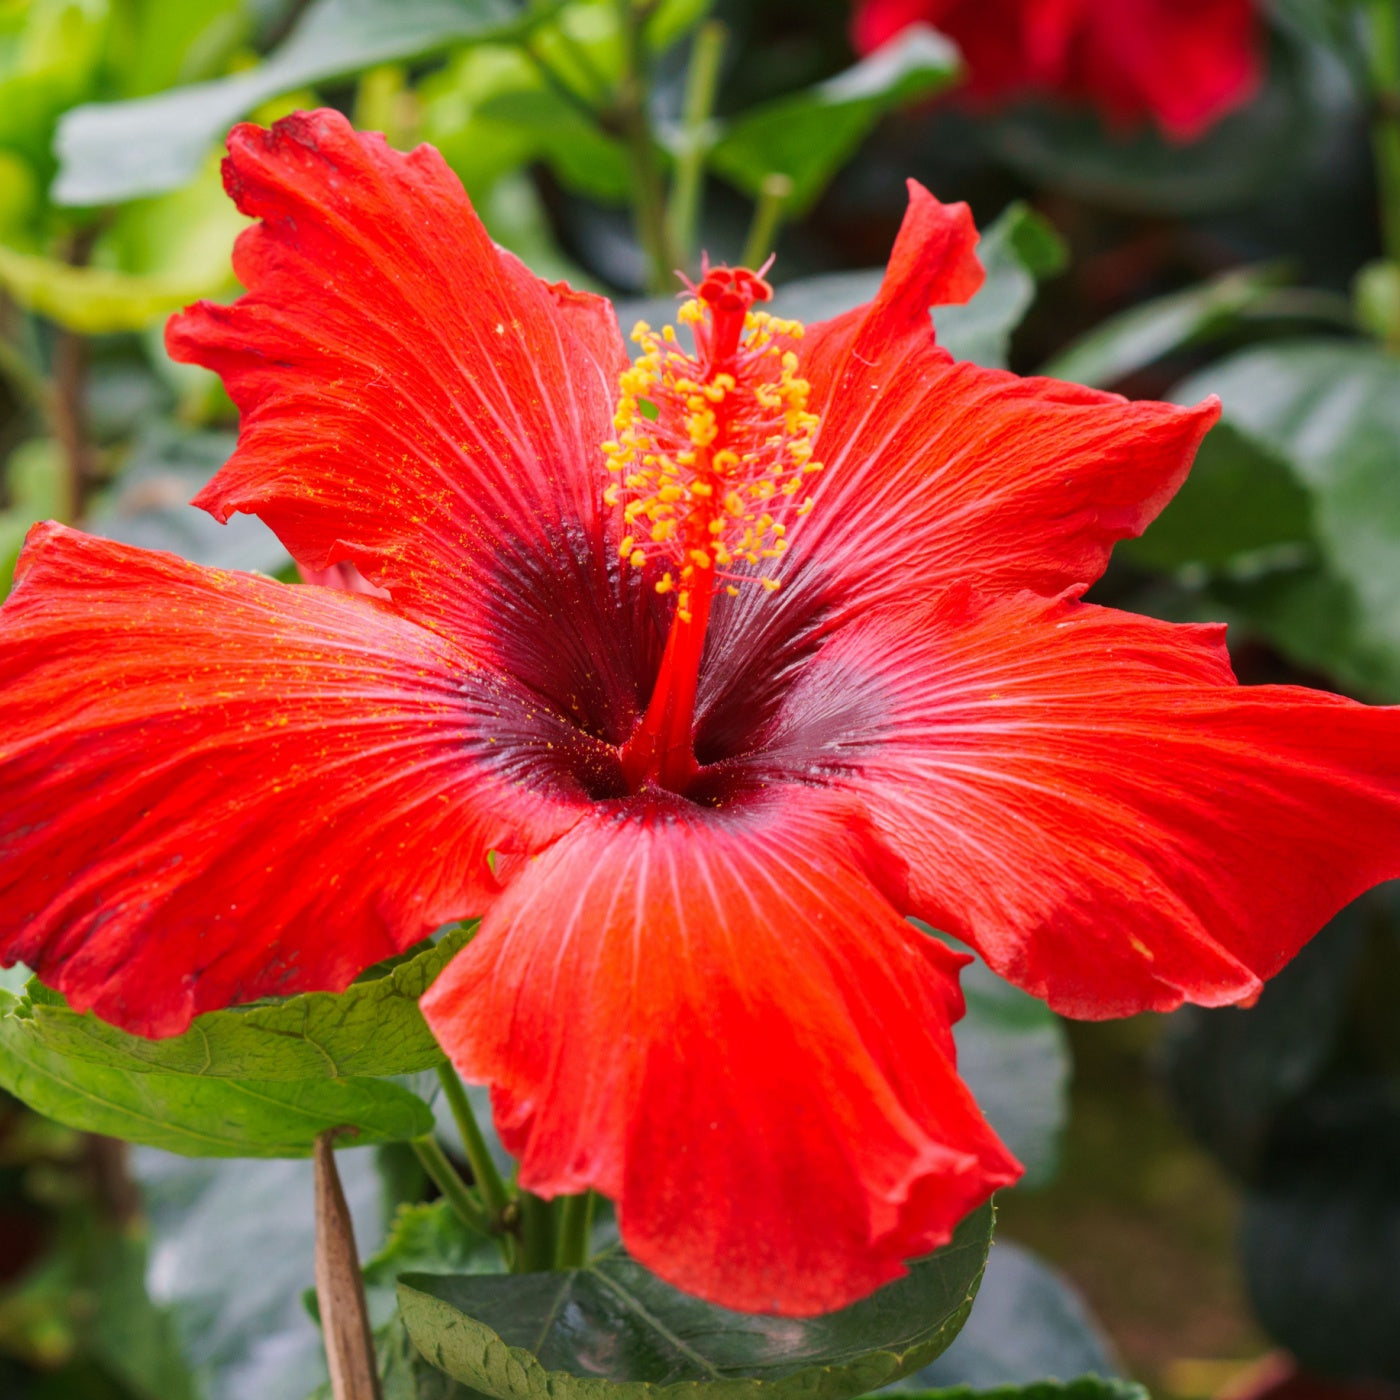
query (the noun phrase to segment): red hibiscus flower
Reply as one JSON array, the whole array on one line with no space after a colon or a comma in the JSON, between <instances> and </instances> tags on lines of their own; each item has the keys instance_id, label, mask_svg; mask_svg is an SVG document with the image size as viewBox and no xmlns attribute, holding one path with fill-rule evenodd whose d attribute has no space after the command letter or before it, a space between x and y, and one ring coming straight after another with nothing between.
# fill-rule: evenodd
<instances>
[{"instance_id":1,"label":"red hibiscus flower","mask_svg":"<svg viewBox=\"0 0 1400 1400\"><path fill-rule=\"evenodd\" d=\"M1355 893L1400 871L1400 721L1393 713L1294 688L1237 688L1216 629L1170 625L1079 603L1116 539L1141 531L1177 487L1217 407L1177 408L959 364L935 343L928 307L968 298L982 281L970 216L916 187L880 293L871 303L806 332L763 315L767 284L746 271L712 271L682 313L695 339L642 332L644 357L631 368L608 302L540 281L488 239L454 176L430 148L403 156L324 111L233 132L225 182L254 225L234 254L247 295L231 307L198 304L171 323L171 351L219 371L243 416L238 452L198 499L217 516L258 513L308 572L349 565L388 597L211 570L49 525L33 533L1 625L0 954L27 962L80 1007L149 1036L178 1032L198 1011L297 989L334 988L453 917L482 914L480 930L424 999L427 1017L463 1074L492 1086L498 1127L529 1188L547 1195L595 1187L617 1200L623 1237L639 1259L687 1289L735 1307L805 1313L841 1305L891 1278L1017 1170L957 1079L949 1024L961 1013L956 956L904 920L910 911L974 944L995 968L1069 1013L1088 1016L1244 1000Z\"/></svg>"},{"instance_id":2,"label":"red hibiscus flower","mask_svg":"<svg viewBox=\"0 0 1400 1400\"><path fill-rule=\"evenodd\" d=\"M1150 118L1173 140L1191 141L1255 93L1260 79L1263 38L1257 0L858 0L853 31L858 49L871 51L913 23L925 21L951 36L962 49L969 76L965 90L975 101L1045 93L1094 104L1114 125L1129 126Z\"/></svg>"}]
</instances>

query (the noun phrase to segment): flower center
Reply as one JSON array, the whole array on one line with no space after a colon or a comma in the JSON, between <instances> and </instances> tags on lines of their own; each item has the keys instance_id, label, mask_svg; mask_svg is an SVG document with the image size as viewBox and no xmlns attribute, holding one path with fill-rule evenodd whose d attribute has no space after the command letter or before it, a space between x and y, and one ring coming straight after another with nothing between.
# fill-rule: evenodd
<instances>
[{"instance_id":1,"label":"flower center","mask_svg":"<svg viewBox=\"0 0 1400 1400\"><path fill-rule=\"evenodd\" d=\"M636 568L661 568L656 590L676 594L676 606L653 696L633 736L621 748L622 769L633 791L649 782L682 793L698 771L693 744L695 695L712 599L717 584L734 593L746 582L777 589L763 567L786 551L788 519L811 510L804 479L822 468L811 456L819 419L807 407L811 386L797 374L798 359L790 344L802 335L802 326L752 309L773 294L759 272L709 267L677 317L693 335L694 351L687 353L671 325L658 334L640 322L632 334L644 353L621 377L615 441L602 445L611 480L603 499L623 513L622 557Z\"/></svg>"}]
</instances>

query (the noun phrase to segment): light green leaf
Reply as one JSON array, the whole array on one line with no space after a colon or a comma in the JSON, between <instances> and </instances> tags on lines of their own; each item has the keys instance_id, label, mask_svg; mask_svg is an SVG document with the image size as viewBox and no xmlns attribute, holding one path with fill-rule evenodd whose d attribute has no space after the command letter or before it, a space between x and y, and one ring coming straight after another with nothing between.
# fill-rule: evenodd
<instances>
[{"instance_id":1,"label":"light green leaf","mask_svg":"<svg viewBox=\"0 0 1400 1400\"><path fill-rule=\"evenodd\" d=\"M955 45L925 25L914 25L860 63L816 86L751 109L728 122L709 154L712 169L755 198L766 176L782 173L794 183L785 210L794 216L806 211L880 118L890 110L942 90L958 76L960 65Z\"/></svg>"},{"instance_id":2,"label":"light green leaf","mask_svg":"<svg viewBox=\"0 0 1400 1400\"><path fill-rule=\"evenodd\" d=\"M0 991L0 1086L39 1112L71 1127L193 1156L226 1157L292 1157L309 1155L317 1133L340 1126L356 1129L356 1145L408 1140L433 1131L433 1113L421 1099L392 1083L372 1079L269 1081L217 1079L130 1071L66 1056L46 1046L34 1026L32 1004Z\"/></svg>"},{"instance_id":3,"label":"light green leaf","mask_svg":"<svg viewBox=\"0 0 1400 1400\"><path fill-rule=\"evenodd\" d=\"M1259 304L1278 285L1278 272L1267 268L1235 270L1196 286L1140 304L1098 326L1062 351L1040 371L1048 376L1106 389L1171 353L1213 337L1235 325L1241 313Z\"/></svg>"},{"instance_id":4,"label":"light green leaf","mask_svg":"<svg viewBox=\"0 0 1400 1400\"><path fill-rule=\"evenodd\" d=\"M77 267L0 245L0 284L23 308L43 315L67 328L87 335L140 330L191 301L216 292L224 280L223 274L214 280L153 275L141 276L95 267Z\"/></svg>"},{"instance_id":5,"label":"light green leaf","mask_svg":"<svg viewBox=\"0 0 1400 1400\"><path fill-rule=\"evenodd\" d=\"M414 1343L429 1360L459 1381L500 1400L684 1400L708 1394L722 1400L793 1397L809 1400L844 1400L918 1369L947 1347L969 1314L990 1244L993 1211L987 1206L965 1219L947 1248L911 1265L910 1274L855 1305L824 1316L799 1319L737 1313L702 1302L663 1283L619 1250L605 1253L584 1270L496 1277L408 1275L399 1284L400 1311Z\"/></svg>"},{"instance_id":6,"label":"light green leaf","mask_svg":"<svg viewBox=\"0 0 1400 1400\"><path fill-rule=\"evenodd\" d=\"M82 106L65 114L55 142L62 166L52 192L59 204L86 205L116 202L172 189L194 176L209 149L221 140L233 123L259 105L288 92L387 62L426 56L458 43L498 38L520 31L556 5L555 0L540 0L528 6L517 0L315 0L285 42L258 67L235 75L128 102Z\"/></svg>"},{"instance_id":7,"label":"light green leaf","mask_svg":"<svg viewBox=\"0 0 1400 1400\"><path fill-rule=\"evenodd\" d=\"M91 1015L77 1015L54 993L36 985L31 992L30 1033L40 1046L58 1055L127 1072L245 1080L284 1081L410 1074L443 1063L444 1057L418 1007L418 999L471 935L461 928L381 976L359 981L342 993L317 992L200 1015L186 1033L157 1041L129 1034Z\"/></svg>"},{"instance_id":8,"label":"light green leaf","mask_svg":"<svg viewBox=\"0 0 1400 1400\"><path fill-rule=\"evenodd\" d=\"M248 38L252 23L251 6L246 0L142 0L117 7L117 24L109 48L109 64L119 82L123 96L136 97L154 93L180 83L189 83L211 76L236 46Z\"/></svg>"}]
</instances>

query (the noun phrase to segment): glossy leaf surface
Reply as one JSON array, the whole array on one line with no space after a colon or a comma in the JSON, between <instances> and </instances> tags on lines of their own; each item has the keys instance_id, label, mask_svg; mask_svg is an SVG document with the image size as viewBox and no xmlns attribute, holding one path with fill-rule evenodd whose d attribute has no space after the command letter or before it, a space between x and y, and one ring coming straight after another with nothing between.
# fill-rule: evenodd
<instances>
[{"instance_id":1,"label":"glossy leaf surface","mask_svg":"<svg viewBox=\"0 0 1400 1400\"><path fill-rule=\"evenodd\" d=\"M1113 388L1118 382L1173 352L1211 337L1233 324L1241 313L1258 304L1274 287L1278 278L1266 269L1242 269L1132 307L1073 342L1042 368L1047 375L1100 388Z\"/></svg>"},{"instance_id":2,"label":"glossy leaf surface","mask_svg":"<svg viewBox=\"0 0 1400 1400\"><path fill-rule=\"evenodd\" d=\"M357 1145L413 1139L433 1130L433 1113L421 1099L390 1082L370 1079L235 1080L137 1071L75 1058L49 1047L35 1029L32 1003L0 992L0 1087L41 1113L71 1127L198 1157L292 1157L309 1155L317 1132L341 1126L355 1129Z\"/></svg>"},{"instance_id":3,"label":"glossy leaf surface","mask_svg":"<svg viewBox=\"0 0 1400 1400\"><path fill-rule=\"evenodd\" d=\"M999 1239L991 1250L977 1301L969 1320L947 1351L927 1366L896 1384L897 1392L954 1392L966 1387L982 1393L1020 1385L1033 1389L1044 1377L1113 1376L1119 1371L1108 1343L1081 1296L1066 1278L1025 1247Z\"/></svg>"},{"instance_id":4,"label":"glossy leaf surface","mask_svg":"<svg viewBox=\"0 0 1400 1400\"><path fill-rule=\"evenodd\" d=\"M731 120L710 152L710 164L720 174L751 196L758 197L765 177L779 173L792 181L792 191L784 208L795 215L808 208L885 112L943 89L953 81L960 67L956 49L950 42L924 25L913 25L902 35L853 67L813 87L754 108Z\"/></svg>"},{"instance_id":5,"label":"glossy leaf surface","mask_svg":"<svg viewBox=\"0 0 1400 1400\"><path fill-rule=\"evenodd\" d=\"M429 1360L461 1382L502 1400L638 1400L653 1396L800 1396L807 1400L839 1400L885 1384L925 1364L947 1347L966 1319L976 1292L991 1236L993 1212L986 1207L965 1219L947 1248L911 1265L911 1274L847 1309L807 1320L743 1314L715 1307L665 1285L618 1250L603 1254L584 1270L498 1277L408 1275L399 1283L400 1310L413 1341Z\"/></svg>"},{"instance_id":6,"label":"glossy leaf surface","mask_svg":"<svg viewBox=\"0 0 1400 1400\"><path fill-rule=\"evenodd\" d=\"M175 188L194 175L208 150L222 139L231 125L259 104L294 89L349 74L372 65L424 56L458 42L503 37L527 24L542 7L527 9L515 0L315 0L286 40L262 64L248 71L130 102L77 107L64 116L56 141L61 167L52 195L60 203L72 205L111 203Z\"/></svg>"},{"instance_id":7,"label":"glossy leaf surface","mask_svg":"<svg viewBox=\"0 0 1400 1400\"><path fill-rule=\"evenodd\" d=\"M28 1030L40 1046L62 1056L130 1071L224 1079L305 1080L410 1074L442 1063L444 1058L418 1007L417 1000L471 935L462 928L380 975L364 977L342 993L318 992L201 1015L183 1035L157 1040L128 1034L90 1014L76 1015L54 993L34 985Z\"/></svg>"}]
</instances>

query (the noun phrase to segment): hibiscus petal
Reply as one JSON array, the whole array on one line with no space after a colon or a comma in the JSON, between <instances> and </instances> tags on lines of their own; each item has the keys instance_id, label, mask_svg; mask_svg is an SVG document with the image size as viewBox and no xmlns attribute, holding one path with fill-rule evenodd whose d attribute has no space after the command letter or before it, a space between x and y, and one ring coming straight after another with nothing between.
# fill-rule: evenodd
<instances>
[{"instance_id":1,"label":"hibiscus petal","mask_svg":"<svg viewBox=\"0 0 1400 1400\"><path fill-rule=\"evenodd\" d=\"M792 690L770 761L826 779L861 796L877 829L909 866L910 906L929 921L974 944L993 968L1068 1015L1092 1018L1248 1000L1342 906L1373 884L1400 875L1400 712L1290 686L1238 687L1230 670L1221 629L1180 626L1083 604L1028 595L987 602L960 588L936 603L869 617L834 636Z\"/></svg>"},{"instance_id":2,"label":"hibiscus petal","mask_svg":"<svg viewBox=\"0 0 1400 1400\"><path fill-rule=\"evenodd\" d=\"M823 415L814 455L825 467L813 481L814 510L790 530L791 545L781 575L790 592L820 591L848 605L866 606L914 587L929 592L959 581L1052 594L1099 578L1115 541L1141 533L1181 485L1202 436L1219 414L1214 398L1194 408L1141 401L1044 378L1024 378L955 361L936 344L927 308L977 288L964 206L942 206L911 181L911 203L880 294L864 309L814 330L798 346L802 372L813 384L813 407Z\"/></svg>"},{"instance_id":3,"label":"hibiscus petal","mask_svg":"<svg viewBox=\"0 0 1400 1400\"><path fill-rule=\"evenodd\" d=\"M521 1183L546 1195L596 1188L617 1199L623 1240L634 1255L669 1282L725 1306L806 1315L843 1305L903 1273L902 1261L945 1243L957 1220L1020 1171L989 1130L955 1071L949 1022L963 1011L955 976L962 959L900 919L866 872L881 864L846 804L813 787L748 794L714 810L659 793L598 809L528 867L487 915L477 938L448 968L422 1003L436 1034L466 1077L493 1085L498 1129L521 1163Z\"/></svg>"},{"instance_id":4,"label":"hibiscus petal","mask_svg":"<svg viewBox=\"0 0 1400 1400\"><path fill-rule=\"evenodd\" d=\"M519 612L522 591L536 598L544 575L557 595L604 568L612 524L601 506L602 458L626 356L610 304L602 298L543 283L489 238L455 175L432 147L398 154L376 134L359 134L335 111L292 114L268 129L242 124L230 135L224 182L241 210L263 221L239 236L233 266L249 292L230 307L200 302L172 320L166 339L172 356L217 370L241 413L241 436L234 457L195 500L222 521L238 510L257 514L273 528L299 563L316 572L347 559L406 610L465 637L502 609Z\"/></svg>"},{"instance_id":5,"label":"hibiscus petal","mask_svg":"<svg viewBox=\"0 0 1400 1400\"><path fill-rule=\"evenodd\" d=\"M488 849L547 839L569 826L582 799L532 771L532 797L517 787L511 763L559 738L536 702L483 675L450 643L367 597L196 567L172 557L41 525L21 558L17 586L0 615L0 786L6 794L0 836L0 960L25 962L83 1009L144 1035L176 1034L199 1012L272 994L344 986L367 966L416 942L447 920L479 912L496 890L485 861ZM512 742L513 730L534 725L530 741Z\"/></svg>"}]
</instances>

